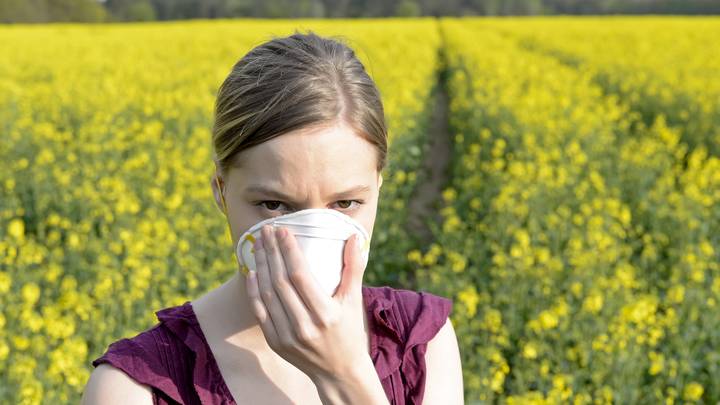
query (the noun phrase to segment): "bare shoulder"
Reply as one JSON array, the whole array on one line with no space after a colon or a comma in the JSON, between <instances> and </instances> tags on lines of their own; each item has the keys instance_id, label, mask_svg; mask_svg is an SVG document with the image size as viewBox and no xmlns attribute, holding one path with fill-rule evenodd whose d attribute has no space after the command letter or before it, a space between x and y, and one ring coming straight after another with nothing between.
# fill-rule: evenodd
<instances>
[{"instance_id":1,"label":"bare shoulder","mask_svg":"<svg viewBox=\"0 0 720 405\"><path fill-rule=\"evenodd\" d=\"M423 403L430 404L462 404L464 400L464 393L461 361L457 339L453 325L449 317L445 323L434 337L428 343L425 356L426 364L426 383Z\"/></svg>"},{"instance_id":2,"label":"bare shoulder","mask_svg":"<svg viewBox=\"0 0 720 405\"><path fill-rule=\"evenodd\" d=\"M152 391L148 386L137 382L120 369L106 363L97 366L92 372L84 390L81 405L91 405L100 404L117 405L126 404L153 405Z\"/></svg>"}]
</instances>

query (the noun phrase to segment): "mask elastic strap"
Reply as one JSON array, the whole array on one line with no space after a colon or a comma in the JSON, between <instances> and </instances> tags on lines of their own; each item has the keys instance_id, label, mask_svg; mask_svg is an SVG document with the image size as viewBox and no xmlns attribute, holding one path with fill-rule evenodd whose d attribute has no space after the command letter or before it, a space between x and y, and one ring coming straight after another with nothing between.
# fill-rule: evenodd
<instances>
[{"instance_id":1,"label":"mask elastic strap","mask_svg":"<svg viewBox=\"0 0 720 405\"><path fill-rule=\"evenodd\" d=\"M215 177L217 185L221 195L221 198L225 214L226 214L227 217L227 209L226 202L225 202L223 190L221 189L218 177ZM249 269L244 265L241 266L241 271L245 274L247 274ZM229 235L230 237L232 243L232 233L229 221L228 222ZM237 253L234 248L233 250L233 254L235 258L238 262Z\"/></svg>"},{"instance_id":2,"label":"mask elastic strap","mask_svg":"<svg viewBox=\"0 0 720 405\"><path fill-rule=\"evenodd\" d=\"M217 186L218 186L218 190L220 191L221 197L222 202L225 214L227 215L227 211L226 202L225 202L223 190L221 189L218 177L215 177Z\"/></svg>"}]
</instances>

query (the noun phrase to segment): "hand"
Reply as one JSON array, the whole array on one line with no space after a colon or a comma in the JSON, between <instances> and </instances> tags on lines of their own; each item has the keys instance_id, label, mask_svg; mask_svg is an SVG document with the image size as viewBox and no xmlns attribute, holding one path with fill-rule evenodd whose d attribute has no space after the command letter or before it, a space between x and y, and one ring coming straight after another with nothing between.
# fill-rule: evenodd
<instances>
[{"instance_id":1,"label":"hand","mask_svg":"<svg viewBox=\"0 0 720 405\"><path fill-rule=\"evenodd\" d=\"M252 310L271 349L313 379L342 378L353 374L352 368L358 364L366 364L370 359L367 336L364 330L364 309L361 286L363 274L365 268L357 235L353 235L347 242L343 254L343 266L340 284L332 298L323 290L308 269L308 265L295 237L289 229L281 226L274 231L272 226L267 225L262 228L262 236L254 244L256 270L248 273L246 286Z\"/></svg>"}]
</instances>

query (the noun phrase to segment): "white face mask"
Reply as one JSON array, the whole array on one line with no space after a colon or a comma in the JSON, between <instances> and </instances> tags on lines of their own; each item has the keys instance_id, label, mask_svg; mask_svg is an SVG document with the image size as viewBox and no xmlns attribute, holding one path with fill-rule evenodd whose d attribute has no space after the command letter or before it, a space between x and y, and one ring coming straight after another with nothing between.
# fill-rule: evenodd
<instances>
[{"instance_id":1,"label":"white face mask","mask_svg":"<svg viewBox=\"0 0 720 405\"><path fill-rule=\"evenodd\" d=\"M370 237L362 225L347 215L332 209L308 209L264 220L254 225L241 236L236 247L236 254L242 271L255 270L255 262L253 244L257 238L261 238L261 228L268 223L274 227L281 226L288 228L295 236L308 264L307 270L313 275L323 290L332 296L340 282L343 265L343 253L346 241L353 234L358 234L363 260L363 266L366 266L369 257Z\"/></svg>"}]
</instances>

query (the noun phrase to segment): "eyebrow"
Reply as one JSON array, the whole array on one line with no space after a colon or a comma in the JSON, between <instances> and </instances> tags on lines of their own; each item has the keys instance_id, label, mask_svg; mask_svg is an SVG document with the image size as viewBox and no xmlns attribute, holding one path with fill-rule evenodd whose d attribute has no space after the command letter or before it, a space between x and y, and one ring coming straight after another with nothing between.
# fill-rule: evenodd
<instances>
[{"instance_id":1,"label":"eyebrow","mask_svg":"<svg viewBox=\"0 0 720 405\"><path fill-rule=\"evenodd\" d=\"M254 184L246 187L245 192L255 192L267 195L288 202L294 202L292 197L286 195L281 192L264 186L260 184ZM371 188L367 185L358 185L344 191L332 194L330 199L337 200L341 200L356 194L368 191Z\"/></svg>"}]
</instances>

